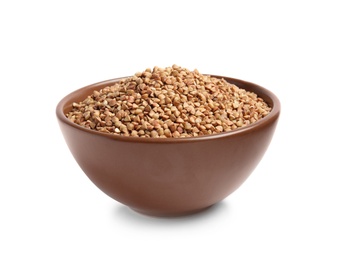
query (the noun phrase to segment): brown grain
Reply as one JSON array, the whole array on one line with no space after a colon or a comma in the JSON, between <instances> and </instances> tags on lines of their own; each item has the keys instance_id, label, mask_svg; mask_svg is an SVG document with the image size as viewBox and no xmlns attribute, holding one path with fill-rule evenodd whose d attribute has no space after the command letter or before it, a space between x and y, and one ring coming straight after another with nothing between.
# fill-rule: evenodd
<instances>
[{"instance_id":1,"label":"brown grain","mask_svg":"<svg viewBox=\"0 0 345 260\"><path fill-rule=\"evenodd\" d=\"M73 122L86 128L106 133L126 136L160 138L171 138L192 137L213 134L230 131L254 123L267 115L272 110L263 100L254 93L241 89L225 80L201 74L197 70L191 71L176 65L171 67L163 68L156 67L137 73L133 76L121 80L113 85L94 92L82 102L74 102L72 110L66 116Z\"/></svg>"}]
</instances>

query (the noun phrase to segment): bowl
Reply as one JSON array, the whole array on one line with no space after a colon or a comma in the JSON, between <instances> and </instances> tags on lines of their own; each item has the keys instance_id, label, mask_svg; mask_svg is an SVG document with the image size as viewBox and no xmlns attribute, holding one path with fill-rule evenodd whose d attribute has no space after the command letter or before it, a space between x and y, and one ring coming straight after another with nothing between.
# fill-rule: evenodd
<instances>
[{"instance_id":1,"label":"bowl","mask_svg":"<svg viewBox=\"0 0 345 260\"><path fill-rule=\"evenodd\" d=\"M150 138L128 137L105 133L87 129L72 122L64 115L72 110L72 102L78 102L83 100L94 91L115 83L123 78L112 79L87 86L70 93L59 102L56 109L56 114L62 133L69 148L76 161L87 176L99 189L112 198L136 211L147 215L162 216L174 216L191 214L205 209L222 200L239 188L253 171L263 156L269 145L275 130L280 112L280 103L277 97L270 91L258 85L241 80L222 76L211 75L225 80L240 87L257 94L273 109L267 116L247 126L232 131L217 134L186 138Z\"/></svg>"}]
</instances>

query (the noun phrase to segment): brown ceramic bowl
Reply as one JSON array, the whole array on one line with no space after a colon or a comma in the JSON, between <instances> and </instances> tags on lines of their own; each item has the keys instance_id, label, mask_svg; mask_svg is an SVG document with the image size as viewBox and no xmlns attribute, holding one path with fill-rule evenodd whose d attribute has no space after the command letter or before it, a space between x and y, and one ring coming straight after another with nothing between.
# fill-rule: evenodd
<instances>
[{"instance_id":1,"label":"brown ceramic bowl","mask_svg":"<svg viewBox=\"0 0 345 260\"><path fill-rule=\"evenodd\" d=\"M95 90L98 90L121 79L114 79L90 85L75 91L62 99L57 106L56 112L62 133L71 152L83 171L98 188L111 197L137 211L148 215L167 216L190 214L206 208L222 200L239 187L247 178L255 168L264 154L273 136L280 112L280 102L273 93L255 84L228 77L221 77L229 82L247 90L257 93L261 97L272 107L271 113L264 118L248 126L229 132L205 136L188 138L167 138L163 139L151 138L127 137L108 134L86 129L68 120L65 116L71 109L72 102L82 101Z\"/></svg>"}]
</instances>

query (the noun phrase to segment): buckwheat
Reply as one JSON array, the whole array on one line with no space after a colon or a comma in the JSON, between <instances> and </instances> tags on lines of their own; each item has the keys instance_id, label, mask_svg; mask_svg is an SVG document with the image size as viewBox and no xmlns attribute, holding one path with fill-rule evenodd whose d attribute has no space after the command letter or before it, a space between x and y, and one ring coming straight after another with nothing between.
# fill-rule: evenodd
<instances>
[{"instance_id":1,"label":"buckwheat","mask_svg":"<svg viewBox=\"0 0 345 260\"><path fill-rule=\"evenodd\" d=\"M194 137L231 131L258 121L267 115L272 110L264 101L253 92L249 92L221 79L201 74L197 70L191 71L176 65L164 68L155 67L151 70L149 68L142 72L137 72L134 76L123 79L110 86L95 91L82 102L73 102L71 111L65 115L73 122L86 128L106 133L126 136L150 138L173 138Z\"/></svg>"}]
</instances>

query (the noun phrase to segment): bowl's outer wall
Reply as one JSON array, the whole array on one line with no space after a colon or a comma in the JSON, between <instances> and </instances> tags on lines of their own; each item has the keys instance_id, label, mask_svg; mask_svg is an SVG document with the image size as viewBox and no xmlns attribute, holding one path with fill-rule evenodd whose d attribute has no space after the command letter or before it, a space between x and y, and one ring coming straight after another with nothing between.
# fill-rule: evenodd
<instances>
[{"instance_id":1,"label":"bowl's outer wall","mask_svg":"<svg viewBox=\"0 0 345 260\"><path fill-rule=\"evenodd\" d=\"M241 131L231 135L227 135L217 138L200 138L196 140L187 140L167 142L128 141L128 138L119 138L104 134L95 134L95 131L85 130L64 118L63 113L67 113L71 108L71 102L80 101L92 93L91 88L84 88L84 91L77 91L69 95L59 103L57 111L60 127L67 144L74 157L82 169L95 185L112 198L132 208L145 213L155 215L165 215L182 214L195 211L209 206L225 198L243 183L258 164L265 152L271 140L278 120L280 107L279 101L269 92L254 84L234 79L223 77L227 80L241 87L255 92L271 105L275 106L276 113L263 123L259 124L247 131ZM116 81L97 83L92 89L100 89Z\"/></svg>"}]
</instances>

